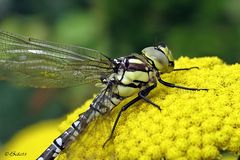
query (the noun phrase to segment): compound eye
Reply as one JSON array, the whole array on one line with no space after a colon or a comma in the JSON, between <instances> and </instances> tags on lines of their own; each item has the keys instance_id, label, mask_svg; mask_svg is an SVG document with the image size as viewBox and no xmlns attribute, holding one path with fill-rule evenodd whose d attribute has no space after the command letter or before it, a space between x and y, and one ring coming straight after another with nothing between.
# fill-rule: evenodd
<instances>
[{"instance_id":1,"label":"compound eye","mask_svg":"<svg viewBox=\"0 0 240 160\"><path fill-rule=\"evenodd\" d=\"M159 51L165 55L165 53L161 48L163 47L159 46L154 47L154 49L158 51Z\"/></svg>"},{"instance_id":2,"label":"compound eye","mask_svg":"<svg viewBox=\"0 0 240 160\"><path fill-rule=\"evenodd\" d=\"M152 61L154 65L153 65L156 69L162 73L171 72L173 69L174 65L173 58L171 54L171 52L166 45L162 44L160 44L160 45L152 47L148 47L142 50L142 52L146 57Z\"/></svg>"},{"instance_id":3,"label":"compound eye","mask_svg":"<svg viewBox=\"0 0 240 160\"><path fill-rule=\"evenodd\" d=\"M170 61L174 61L173 57L171 52L166 45L162 43L163 44L158 45L156 48L157 50L162 52L168 59Z\"/></svg>"},{"instance_id":4,"label":"compound eye","mask_svg":"<svg viewBox=\"0 0 240 160\"><path fill-rule=\"evenodd\" d=\"M156 46L153 48L159 51L168 57L168 53L169 55L168 51L169 53L170 51L166 45L165 43L161 42L157 45L159 46ZM171 54L171 53L170 52L170 54Z\"/></svg>"}]
</instances>

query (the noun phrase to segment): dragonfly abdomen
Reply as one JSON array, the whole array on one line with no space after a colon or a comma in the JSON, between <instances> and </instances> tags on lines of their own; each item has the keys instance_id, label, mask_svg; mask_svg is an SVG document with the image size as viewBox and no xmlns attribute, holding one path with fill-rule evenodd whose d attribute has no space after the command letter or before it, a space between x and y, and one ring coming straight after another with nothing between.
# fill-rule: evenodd
<instances>
[{"instance_id":1,"label":"dragonfly abdomen","mask_svg":"<svg viewBox=\"0 0 240 160\"><path fill-rule=\"evenodd\" d=\"M85 113L81 114L78 119L74 122L73 122L71 126L58 137L54 140L50 146L41 154L37 160L51 160L57 157L60 152L68 146L71 142L75 140L78 135L85 129L88 123L87 122L88 117L85 116L88 115L93 112L92 109L88 109Z\"/></svg>"},{"instance_id":2,"label":"dragonfly abdomen","mask_svg":"<svg viewBox=\"0 0 240 160\"><path fill-rule=\"evenodd\" d=\"M45 150L37 160L51 160L56 158L60 152L71 144L86 128L91 121L100 115L103 115L119 104L123 99L123 98L110 92L106 89L105 89L96 97L90 105L89 109L83 113L79 115L79 117L76 121L72 123L72 125L57 138L53 141L51 145Z\"/></svg>"}]
</instances>

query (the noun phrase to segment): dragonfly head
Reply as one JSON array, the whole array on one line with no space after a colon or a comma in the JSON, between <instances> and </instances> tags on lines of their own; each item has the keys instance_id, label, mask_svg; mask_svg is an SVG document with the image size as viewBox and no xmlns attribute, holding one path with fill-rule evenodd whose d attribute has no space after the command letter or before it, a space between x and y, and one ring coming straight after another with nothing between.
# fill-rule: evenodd
<instances>
[{"instance_id":1,"label":"dragonfly head","mask_svg":"<svg viewBox=\"0 0 240 160\"><path fill-rule=\"evenodd\" d=\"M143 49L142 52L145 57L152 62L153 67L154 67L161 73L166 73L171 72L174 68L174 60L170 50L168 48L165 44L162 43L157 46L153 47L154 46L148 47Z\"/></svg>"}]
</instances>

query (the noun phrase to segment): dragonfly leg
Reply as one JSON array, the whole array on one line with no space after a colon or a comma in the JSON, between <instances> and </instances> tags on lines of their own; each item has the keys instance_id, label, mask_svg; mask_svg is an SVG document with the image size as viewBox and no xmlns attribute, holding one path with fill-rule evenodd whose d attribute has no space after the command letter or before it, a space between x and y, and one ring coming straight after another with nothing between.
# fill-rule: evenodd
<instances>
[{"instance_id":1,"label":"dragonfly leg","mask_svg":"<svg viewBox=\"0 0 240 160\"><path fill-rule=\"evenodd\" d=\"M159 82L164 85L170 87L174 88L178 88L188 90L198 91L203 90L208 91L208 89L194 88L190 88L182 86L178 86L178 85L172 83L166 82L165 81L161 79L160 75L157 76Z\"/></svg>"},{"instance_id":2,"label":"dragonfly leg","mask_svg":"<svg viewBox=\"0 0 240 160\"><path fill-rule=\"evenodd\" d=\"M180 68L172 70L174 71L179 71L188 70L195 69L199 69L199 67L190 67L188 68Z\"/></svg>"},{"instance_id":3,"label":"dragonfly leg","mask_svg":"<svg viewBox=\"0 0 240 160\"><path fill-rule=\"evenodd\" d=\"M160 110L161 110L160 107L145 97L149 94L149 93L151 90L155 88L157 84L153 84L155 85L150 86L143 90L139 92L138 96L122 107L118 114L116 119L115 120L114 124L109 137L105 142L103 145L103 149L107 143L112 137L116 128L118 122L121 116L122 112L124 112L126 110L132 105L138 101L142 99L143 99L156 107Z\"/></svg>"},{"instance_id":4,"label":"dragonfly leg","mask_svg":"<svg viewBox=\"0 0 240 160\"><path fill-rule=\"evenodd\" d=\"M156 104L146 97L148 95L149 91L143 90L139 92L138 95L145 101L149 103L160 110L161 112L161 110L160 106ZM158 84L154 83L155 84L145 89L151 90L154 89L157 85Z\"/></svg>"},{"instance_id":5,"label":"dragonfly leg","mask_svg":"<svg viewBox=\"0 0 240 160\"><path fill-rule=\"evenodd\" d=\"M103 149L107 143L112 137L118 122L122 113L123 112L129 107L133 104L140 100L141 99L143 99L139 96L138 96L135 98L127 104L126 105L122 107L118 114L116 119L115 120L114 124L109 137L105 142L103 145Z\"/></svg>"}]
</instances>

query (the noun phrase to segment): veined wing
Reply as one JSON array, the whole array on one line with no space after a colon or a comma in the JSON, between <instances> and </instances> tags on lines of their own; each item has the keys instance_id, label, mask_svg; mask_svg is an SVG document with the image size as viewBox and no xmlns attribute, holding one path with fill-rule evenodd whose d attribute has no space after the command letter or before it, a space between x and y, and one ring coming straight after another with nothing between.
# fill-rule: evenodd
<instances>
[{"instance_id":1,"label":"veined wing","mask_svg":"<svg viewBox=\"0 0 240 160\"><path fill-rule=\"evenodd\" d=\"M27 86L46 88L59 88L75 86L80 84L87 83L95 83L100 81L100 78L104 78L113 72L113 65L109 59L98 51L86 48L50 42L25 37L13 34L8 32L0 31L0 79L5 79L13 82L20 85Z\"/></svg>"}]
</instances>

